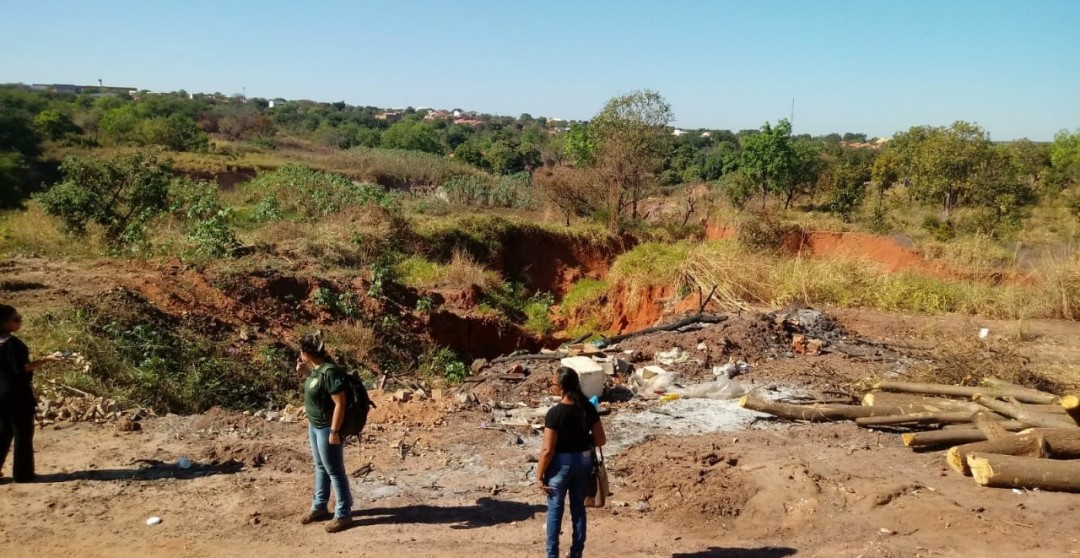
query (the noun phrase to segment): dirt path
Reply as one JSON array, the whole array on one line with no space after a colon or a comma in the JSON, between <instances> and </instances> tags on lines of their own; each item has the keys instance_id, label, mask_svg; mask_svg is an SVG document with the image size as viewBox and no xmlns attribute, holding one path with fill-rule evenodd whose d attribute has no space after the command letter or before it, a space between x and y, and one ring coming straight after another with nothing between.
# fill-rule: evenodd
<instances>
[{"instance_id":1,"label":"dirt path","mask_svg":"<svg viewBox=\"0 0 1080 558\"><path fill-rule=\"evenodd\" d=\"M168 417L145 421L143 432L121 433L105 425L83 424L39 431L38 456L44 483L0 486L0 549L4 556L257 556L268 558L337 554L357 556L540 556L543 552L544 506L530 485L539 439L476 428L485 415L466 410L444 416L429 403L385 403L362 451L351 447L346 457L350 471L370 462L372 470L353 480L358 527L334 536L296 522L310 499L309 461L302 424L270 423L234 413L215 412L193 417ZM762 428L687 437L658 437L612 456L613 506L590 512L589 556L772 557L790 556L1065 556L1079 548L1074 528L1080 518L1080 500L1075 495L987 490L946 470L940 453L914 454L895 437L841 425L769 425ZM189 456L197 465L186 472L173 465L180 456ZM162 516L163 524L149 528L144 522L151 516ZM242 467L237 471L221 464L232 459ZM137 459L159 464L139 470ZM381 422L412 416L414 421Z\"/></svg>"}]
</instances>

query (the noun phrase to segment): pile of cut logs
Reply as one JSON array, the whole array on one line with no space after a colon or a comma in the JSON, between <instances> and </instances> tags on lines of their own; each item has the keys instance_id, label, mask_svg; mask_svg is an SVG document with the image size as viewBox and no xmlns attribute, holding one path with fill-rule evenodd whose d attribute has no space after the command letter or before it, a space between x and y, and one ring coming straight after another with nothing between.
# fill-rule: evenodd
<instances>
[{"instance_id":1,"label":"pile of cut logs","mask_svg":"<svg viewBox=\"0 0 1080 558\"><path fill-rule=\"evenodd\" d=\"M918 449L947 449L946 460L951 468L974 479L981 486L1080 492L1080 398L1075 395L1060 396L987 377L979 388L910 382L881 382L863 397L862 405L822 404L797 405L744 396L739 402L742 407L786 419L815 422L853 420L861 427L903 431L902 440L906 446Z\"/></svg>"}]
</instances>

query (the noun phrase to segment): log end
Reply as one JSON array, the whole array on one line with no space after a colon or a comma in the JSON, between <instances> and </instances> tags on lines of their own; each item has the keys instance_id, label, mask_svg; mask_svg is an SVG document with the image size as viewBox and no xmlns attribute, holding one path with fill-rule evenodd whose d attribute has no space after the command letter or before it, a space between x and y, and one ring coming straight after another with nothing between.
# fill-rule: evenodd
<instances>
[{"instance_id":1,"label":"log end","mask_svg":"<svg viewBox=\"0 0 1080 558\"><path fill-rule=\"evenodd\" d=\"M912 446L916 438L915 433L903 433L902 436L902 440L905 446L910 447Z\"/></svg>"},{"instance_id":2,"label":"log end","mask_svg":"<svg viewBox=\"0 0 1080 558\"><path fill-rule=\"evenodd\" d=\"M969 454L967 457L967 464L976 483L983 486L987 486L994 474L989 460L976 454Z\"/></svg>"},{"instance_id":3,"label":"log end","mask_svg":"<svg viewBox=\"0 0 1080 558\"><path fill-rule=\"evenodd\" d=\"M954 446L947 451L946 460L949 466L954 470L966 476L971 476L971 471L966 461L965 457L958 447Z\"/></svg>"},{"instance_id":4,"label":"log end","mask_svg":"<svg viewBox=\"0 0 1080 558\"><path fill-rule=\"evenodd\" d=\"M1061 398L1060 405L1067 411L1071 411L1080 410L1080 396L1069 394L1071 395L1066 395Z\"/></svg>"},{"instance_id":5,"label":"log end","mask_svg":"<svg viewBox=\"0 0 1080 558\"><path fill-rule=\"evenodd\" d=\"M875 392L868 392L862 399L862 404L866 406L873 406L874 402Z\"/></svg>"},{"instance_id":6,"label":"log end","mask_svg":"<svg viewBox=\"0 0 1080 558\"><path fill-rule=\"evenodd\" d=\"M739 398L739 406L745 408L747 405L749 399L749 395L745 395Z\"/></svg>"}]
</instances>

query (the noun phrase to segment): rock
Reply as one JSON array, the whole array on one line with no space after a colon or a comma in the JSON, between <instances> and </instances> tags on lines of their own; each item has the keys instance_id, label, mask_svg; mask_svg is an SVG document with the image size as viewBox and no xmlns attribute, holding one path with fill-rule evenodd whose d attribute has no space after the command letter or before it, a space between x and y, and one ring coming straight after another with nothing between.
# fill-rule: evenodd
<instances>
[{"instance_id":1,"label":"rock","mask_svg":"<svg viewBox=\"0 0 1080 558\"><path fill-rule=\"evenodd\" d=\"M282 422L297 422L306 417L306 412L304 408L288 404L282 412Z\"/></svg>"},{"instance_id":2,"label":"rock","mask_svg":"<svg viewBox=\"0 0 1080 558\"><path fill-rule=\"evenodd\" d=\"M436 388L431 390L431 396L432 400L437 401L442 401L445 397L445 390L441 388Z\"/></svg>"},{"instance_id":3,"label":"rock","mask_svg":"<svg viewBox=\"0 0 1080 558\"><path fill-rule=\"evenodd\" d=\"M274 422L279 420L282 416L280 412L273 411L269 411L265 413L265 417L268 422Z\"/></svg>"},{"instance_id":4,"label":"rock","mask_svg":"<svg viewBox=\"0 0 1080 558\"><path fill-rule=\"evenodd\" d=\"M405 390L399 390L392 395L392 400L396 402L407 402L411 399L412 395L411 391Z\"/></svg>"},{"instance_id":5,"label":"rock","mask_svg":"<svg viewBox=\"0 0 1080 558\"><path fill-rule=\"evenodd\" d=\"M471 370L473 374L477 374L481 371L490 366L489 361L483 358L474 360L471 366Z\"/></svg>"}]
</instances>

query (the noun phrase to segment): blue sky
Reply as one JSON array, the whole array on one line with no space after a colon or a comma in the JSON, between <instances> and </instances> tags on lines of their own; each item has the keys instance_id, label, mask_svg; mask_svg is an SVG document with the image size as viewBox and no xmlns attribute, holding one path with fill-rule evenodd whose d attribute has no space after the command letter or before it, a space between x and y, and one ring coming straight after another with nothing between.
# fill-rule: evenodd
<instances>
[{"instance_id":1,"label":"blue sky","mask_svg":"<svg viewBox=\"0 0 1080 558\"><path fill-rule=\"evenodd\" d=\"M1047 141L1059 130L1080 128L1080 1L949 0L888 2L805 0L620 2L533 0L426 2L188 0L184 2L6 0L4 33L0 34L0 82L104 83L158 90L216 91L266 97L303 98L366 105L462 108L500 114L589 118L612 96L643 88L659 90L673 106L678 126L741 129L789 116L795 98L795 133L862 132L881 137L920 124L943 125L960 119L978 122L999 141L1023 137Z\"/></svg>"}]
</instances>

